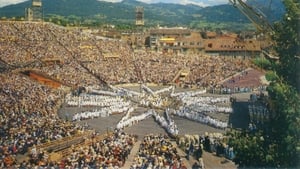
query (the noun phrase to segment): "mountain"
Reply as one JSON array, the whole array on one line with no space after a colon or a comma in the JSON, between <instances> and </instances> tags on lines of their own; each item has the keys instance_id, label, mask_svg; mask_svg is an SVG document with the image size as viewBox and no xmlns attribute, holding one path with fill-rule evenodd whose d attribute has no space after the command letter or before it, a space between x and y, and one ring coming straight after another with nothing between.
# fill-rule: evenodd
<instances>
[{"instance_id":1,"label":"mountain","mask_svg":"<svg viewBox=\"0 0 300 169\"><path fill-rule=\"evenodd\" d=\"M148 4L133 0L127 0L117 3L93 0L43 0L43 13L46 20L51 18L51 20L60 19L60 21L70 22L93 23L129 24L133 25L135 18L135 6L143 6L145 11L144 15L146 26L153 26L158 25L167 26L189 26L200 27L206 25L229 25L233 23L238 24L249 24L248 19L243 15L236 8L229 4L207 7L202 7L190 4L189 5L171 4L162 3ZM24 10L26 7L30 7L30 1L25 2L0 8L0 17L17 17L24 16ZM280 9L277 15L271 15L277 17L272 20L279 20L283 13ZM283 6L282 4L274 4L276 5Z\"/></svg>"},{"instance_id":2,"label":"mountain","mask_svg":"<svg viewBox=\"0 0 300 169\"><path fill-rule=\"evenodd\" d=\"M258 13L263 12L263 16L264 14L268 19L271 23L272 22L279 20L285 12L285 8L282 2L282 0L247 0L247 4L248 4L254 8Z\"/></svg>"}]
</instances>

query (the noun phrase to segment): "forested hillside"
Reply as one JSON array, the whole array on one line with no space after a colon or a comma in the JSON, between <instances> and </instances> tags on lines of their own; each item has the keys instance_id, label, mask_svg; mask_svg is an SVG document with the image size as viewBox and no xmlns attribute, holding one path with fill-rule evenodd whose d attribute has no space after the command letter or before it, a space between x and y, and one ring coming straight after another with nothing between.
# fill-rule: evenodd
<instances>
[{"instance_id":1,"label":"forested hillside","mask_svg":"<svg viewBox=\"0 0 300 169\"><path fill-rule=\"evenodd\" d=\"M145 13L145 20L146 26L154 26L158 25L165 26L189 26L193 28L209 28L216 29L220 28L231 29L247 29L251 24L245 16L241 14L239 10L229 4L207 7L204 8L196 5L185 5L161 3L152 4L148 4L132 0L125 0L119 3L115 3L93 0L43 0L43 10L44 20L55 22L58 24L67 25L67 24L71 25L98 26L104 24L126 25L133 26L135 19L135 6L143 6ZM24 18L24 9L31 6L30 1L25 2L0 8L0 16L2 19L15 17L14 18L20 19ZM252 6L266 7L260 11L266 11L268 16L272 22L280 19L284 11L283 5L276 0L269 8L267 4L260 4L265 1L262 1L255 3L251 1ZM254 29L251 25L249 29Z\"/></svg>"}]
</instances>

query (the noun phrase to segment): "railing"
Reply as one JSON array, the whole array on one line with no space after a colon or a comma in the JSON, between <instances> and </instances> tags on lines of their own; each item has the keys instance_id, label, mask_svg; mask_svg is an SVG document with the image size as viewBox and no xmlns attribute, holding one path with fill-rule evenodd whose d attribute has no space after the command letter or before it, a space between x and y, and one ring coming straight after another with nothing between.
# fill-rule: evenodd
<instances>
[{"instance_id":1,"label":"railing","mask_svg":"<svg viewBox=\"0 0 300 169\"><path fill-rule=\"evenodd\" d=\"M88 133L78 134L77 134L73 136L65 137L61 139L45 143L38 145L35 148L38 150L42 150L40 149L50 152L55 152L60 151L67 148L71 147L72 145L76 145L81 143L85 141L85 139L89 137L91 134L91 132L86 132ZM33 147L32 147L30 148L29 149L29 153L32 151Z\"/></svg>"},{"instance_id":2,"label":"railing","mask_svg":"<svg viewBox=\"0 0 300 169\"><path fill-rule=\"evenodd\" d=\"M101 141L105 138L112 134L113 133L107 133L109 134L97 135L97 136L93 138L87 137L89 138L85 140L85 141L75 145L80 146L91 146L93 143ZM71 153L73 148L70 145L70 147L63 149L59 152L61 158L67 157Z\"/></svg>"}]
</instances>

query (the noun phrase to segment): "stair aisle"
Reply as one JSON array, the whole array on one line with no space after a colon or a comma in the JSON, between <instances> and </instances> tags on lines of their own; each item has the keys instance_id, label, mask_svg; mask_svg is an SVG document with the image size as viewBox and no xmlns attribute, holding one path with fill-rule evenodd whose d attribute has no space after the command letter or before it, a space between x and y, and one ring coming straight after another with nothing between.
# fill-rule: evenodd
<instances>
[{"instance_id":1,"label":"stair aisle","mask_svg":"<svg viewBox=\"0 0 300 169\"><path fill-rule=\"evenodd\" d=\"M186 155L186 154L183 150L178 147L175 141L173 141L171 142L174 147L176 147L177 152L183 161L185 165L188 169L191 169L194 162L196 162L196 161L191 155L190 158L191 159L187 160Z\"/></svg>"},{"instance_id":2,"label":"stair aisle","mask_svg":"<svg viewBox=\"0 0 300 169\"><path fill-rule=\"evenodd\" d=\"M134 145L128 157L128 158L125 163L123 167L120 168L122 169L130 169L130 167L134 161L134 159L138 152L141 142L139 139Z\"/></svg>"}]
</instances>

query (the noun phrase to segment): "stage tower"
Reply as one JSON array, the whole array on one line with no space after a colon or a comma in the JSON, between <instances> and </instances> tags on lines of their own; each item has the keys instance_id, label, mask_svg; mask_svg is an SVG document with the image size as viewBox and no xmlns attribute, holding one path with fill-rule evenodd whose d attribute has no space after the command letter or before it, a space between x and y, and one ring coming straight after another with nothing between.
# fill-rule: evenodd
<instances>
[{"instance_id":1,"label":"stage tower","mask_svg":"<svg viewBox=\"0 0 300 169\"><path fill-rule=\"evenodd\" d=\"M43 19L42 2L42 0L32 0L32 4L31 7L25 9L25 15L26 20L31 21L42 21Z\"/></svg>"},{"instance_id":2,"label":"stage tower","mask_svg":"<svg viewBox=\"0 0 300 169\"><path fill-rule=\"evenodd\" d=\"M136 26L144 26L144 7L138 6L137 6L135 11L136 13L136 24L135 22Z\"/></svg>"}]
</instances>

